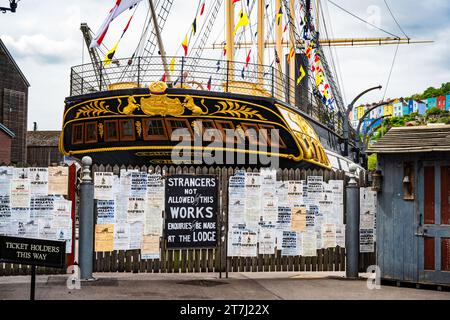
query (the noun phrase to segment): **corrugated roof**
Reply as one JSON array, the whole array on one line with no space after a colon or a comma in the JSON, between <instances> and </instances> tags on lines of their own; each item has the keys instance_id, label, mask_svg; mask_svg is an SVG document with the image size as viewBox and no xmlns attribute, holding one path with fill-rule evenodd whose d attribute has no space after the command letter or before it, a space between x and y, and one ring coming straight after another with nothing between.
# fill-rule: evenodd
<instances>
[{"instance_id":1,"label":"corrugated roof","mask_svg":"<svg viewBox=\"0 0 450 320\"><path fill-rule=\"evenodd\" d=\"M1 130L11 137L12 138L16 137L15 136L15 133L11 131L11 130L1 123L0 124L0 130Z\"/></svg>"},{"instance_id":2,"label":"corrugated roof","mask_svg":"<svg viewBox=\"0 0 450 320\"><path fill-rule=\"evenodd\" d=\"M430 126L402 127L395 127L390 129L388 133L384 136L374 145L367 150L368 153L407 153L430 152L439 152L446 151L450 152L450 125L432 125Z\"/></svg>"},{"instance_id":3,"label":"corrugated roof","mask_svg":"<svg viewBox=\"0 0 450 320\"><path fill-rule=\"evenodd\" d=\"M27 146L42 147L53 147L58 146L59 137L61 133L61 131L28 131L27 134Z\"/></svg>"},{"instance_id":4,"label":"corrugated roof","mask_svg":"<svg viewBox=\"0 0 450 320\"><path fill-rule=\"evenodd\" d=\"M27 86L30 87L30 84L23 73L10 53L7 48L4 44L2 40L0 38L0 48L2 48L5 53L16 68L22 78Z\"/></svg>"}]
</instances>

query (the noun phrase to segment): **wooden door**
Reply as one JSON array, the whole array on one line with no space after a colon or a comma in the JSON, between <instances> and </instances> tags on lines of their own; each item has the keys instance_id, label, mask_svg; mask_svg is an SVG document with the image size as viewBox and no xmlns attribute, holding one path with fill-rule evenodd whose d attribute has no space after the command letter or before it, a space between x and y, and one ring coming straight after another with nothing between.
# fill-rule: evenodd
<instances>
[{"instance_id":1,"label":"wooden door","mask_svg":"<svg viewBox=\"0 0 450 320\"><path fill-rule=\"evenodd\" d=\"M447 284L450 283L450 162L445 162L429 163L425 162L421 168L420 176L419 210L420 214L419 223L419 269L419 280L425 282L430 282Z\"/></svg>"}]
</instances>

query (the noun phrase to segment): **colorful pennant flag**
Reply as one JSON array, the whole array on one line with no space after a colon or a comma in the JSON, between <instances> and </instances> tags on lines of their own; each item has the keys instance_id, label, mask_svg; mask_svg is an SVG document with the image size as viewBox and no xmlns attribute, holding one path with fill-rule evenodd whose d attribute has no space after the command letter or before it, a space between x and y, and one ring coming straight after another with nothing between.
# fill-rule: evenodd
<instances>
[{"instance_id":1,"label":"colorful pennant flag","mask_svg":"<svg viewBox=\"0 0 450 320\"><path fill-rule=\"evenodd\" d=\"M104 61L104 66L108 66L111 62L114 56L118 46L120 39L114 46L106 55Z\"/></svg>"},{"instance_id":2,"label":"colorful pennant flag","mask_svg":"<svg viewBox=\"0 0 450 320\"><path fill-rule=\"evenodd\" d=\"M161 79L162 82L166 82L166 73L164 73Z\"/></svg>"},{"instance_id":3,"label":"colorful pennant flag","mask_svg":"<svg viewBox=\"0 0 450 320\"><path fill-rule=\"evenodd\" d=\"M175 66L175 58L172 58L171 62L170 63L170 68L169 66L171 74L175 73L174 72Z\"/></svg>"},{"instance_id":4,"label":"colorful pennant flag","mask_svg":"<svg viewBox=\"0 0 450 320\"><path fill-rule=\"evenodd\" d=\"M301 82L306 75L306 73L303 67L304 66L300 66L300 74L298 78L297 79L297 85L300 85Z\"/></svg>"},{"instance_id":5,"label":"colorful pennant flag","mask_svg":"<svg viewBox=\"0 0 450 320\"><path fill-rule=\"evenodd\" d=\"M250 58L251 50L252 49L250 49L247 55L246 59L246 63L245 67L248 68L248 65L250 61L251 57Z\"/></svg>"},{"instance_id":6,"label":"colorful pennant flag","mask_svg":"<svg viewBox=\"0 0 450 320\"><path fill-rule=\"evenodd\" d=\"M221 67L220 66L221 62L222 61L218 60L216 66L217 64L217 68L216 73L219 72L219 71Z\"/></svg>"},{"instance_id":7,"label":"colorful pennant flag","mask_svg":"<svg viewBox=\"0 0 450 320\"><path fill-rule=\"evenodd\" d=\"M244 67L241 72L241 75L242 79L245 79L245 72L244 74L245 70L245 67Z\"/></svg>"},{"instance_id":8,"label":"colorful pennant flag","mask_svg":"<svg viewBox=\"0 0 450 320\"><path fill-rule=\"evenodd\" d=\"M277 25L280 25L281 23L282 17L283 15L282 8L281 5L278 13L277 16Z\"/></svg>"},{"instance_id":9,"label":"colorful pennant flag","mask_svg":"<svg viewBox=\"0 0 450 320\"><path fill-rule=\"evenodd\" d=\"M182 46L184 50L185 56L187 56L188 50L188 37L186 34L185 38L182 43Z\"/></svg>"},{"instance_id":10,"label":"colorful pennant flag","mask_svg":"<svg viewBox=\"0 0 450 320\"><path fill-rule=\"evenodd\" d=\"M291 60L295 55L295 48L293 47L291 47L288 57L288 61L287 59L288 64L289 64Z\"/></svg>"},{"instance_id":11,"label":"colorful pennant flag","mask_svg":"<svg viewBox=\"0 0 450 320\"><path fill-rule=\"evenodd\" d=\"M210 92L211 90L212 80L212 76L210 76L210 77L207 84L207 88Z\"/></svg>"},{"instance_id":12,"label":"colorful pennant flag","mask_svg":"<svg viewBox=\"0 0 450 320\"><path fill-rule=\"evenodd\" d=\"M203 0L203 2L201 6L200 15L201 17L203 15L205 8L205 0Z\"/></svg>"},{"instance_id":13,"label":"colorful pennant flag","mask_svg":"<svg viewBox=\"0 0 450 320\"><path fill-rule=\"evenodd\" d=\"M234 35L236 35L237 30L242 27L248 26L249 24L249 22L248 15L241 9L239 13L239 18L240 16L238 23L237 23L234 31Z\"/></svg>"},{"instance_id":14,"label":"colorful pennant flag","mask_svg":"<svg viewBox=\"0 0 450 320\"><path fill-rule=\"evenodd\" d=\"M133 7L142 0L116 0L115 6L110 10L108 15L104 21L96 34L92 40L89 48L94 48L99 46L102 42L108 30L110 23L118 16L126 10Z\"/></svg>"},{"instance_id":15,"label":"colorful pennant flag","mask_svg":"<svg viewBox=\"0 0 450 320\"><path fill-rule=\"evenodd\" d=\"M194 36L196 34L197 26L197 17L196 17L193 22L192 27L192 31Z\"/></svg>"}]
</instances>

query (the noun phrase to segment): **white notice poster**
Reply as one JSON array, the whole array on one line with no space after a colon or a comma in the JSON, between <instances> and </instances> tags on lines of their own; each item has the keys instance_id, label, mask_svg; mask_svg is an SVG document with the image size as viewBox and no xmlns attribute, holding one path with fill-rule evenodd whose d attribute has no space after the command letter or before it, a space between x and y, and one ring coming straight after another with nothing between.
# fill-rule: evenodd
<instances>
[{"instance_id":1,"label":"white notice poster","mask_svg":"<svg viewBox=\"0 0 450 320\"><path fill-rule=\"evenodd\" d=\"M33 167L29 169L30 191L31 195L48 195L48 168L45 168Z\"/></svg>"},{"instance_id":2,"label":"white notice poster","mask_svg":"<svg viewBox=\"0 0 450 320\"><path fill-rule=\"evenodd\" d=\"M143 237L141 249L141 260L154 259L160 259L160 236L158 235L151 234L149 235L144 235Z\"/></svg>"},{"instance_id":3,"label":"white notice poster","mask_svg":"<svg viewBox=\"0 0 450 320\"><path fill-rule=\"evenodd\" d=\"M227 247L227 256L230 257L237 257L241 255L241 245L242 231L244 230L244 226L242 225L230 225L229 228L228 232Z\"/></svg>"},{"instance_id":4,"label":"white notice poster","mask_svg":"<svg viewBox=\"0 0 450 320\"><path fill-rule=\"evenodd\" d=\"M158 174L148 175L147 196L147 205L145 214L144 235L152 234L162 236L162 232L163 218L162 218L164 207L164 195L165 197L164 181L161 175Z\"/></svg>"},{"instance_id":5,"label":"white notice poster","mask_svg":"<svg viewBox=\"0 0 450 320\"><path fill-rule=\"evenodd\" d=\"M13 170L13 175L12 179L29 179L29 168L18 168L14 167Z\"/></svg>"},{"instance_id":6,"label":"white notice poster","mask_svg":"<svg viewBox=\"0 0 450 320\"><path fill-rule=\"evenodd\" d=\"M129 249L130 237L130 225L127 223L117 223L115 224L114 233L114 250L127 250Z\"/></svg>"},{"instance_id":7,"label":"white notice poster","mask_svg":"<svg viewBox=\"0 0 450 320\"><path fill-rule=\"evenodd\" d=\"M241 256L244 257L256 257L257 255L257 233L254 231L248 230L244 230L243 232L242 230L241 241Z\"/></svg>"},{"instance_id":8,"label":"white notice poster","mask_svg":"<svg viewBox=\"0 0 450 320\"><path fill-rule=\"evenodd\" d=\"M56 195L68 195L68 167L64 167L58 166L60 167L48 167L48 193Z\"/></svg>"},{"instance_id":9,"label":"white notice poster","mask_svg":"<svg viewBox=\"0 0 450 320\"><path fill-rule=\"evenodd\" d=\"M32 217L37 218L45 218L50 219L53 217L55 206L54 208L55 197L53 196L32 196L31 199L30 209L31 211L30 213Z\"/></svg>"},{"instance_id":10,"label":"white notice poster","mask_svg":"<svg viewBox=\"0 0 450 320\"><path fill-rule=\"evenodd\" d=\"M336 225L332 224L323 224L322 227L322 247L326 249L327 248L332 248L336 247Z\"/></svg>"},{"instance_id":11,"label":"white notice poster","mask_svg":"<svg viewBox=\"0 0 450 320\"><path fill-rule=\"evenodd\" d=\"M261 210L261 177L259 173L246 173L245 190L245 197L246 195L245 204L245 216L246 228L252 229L256 230L259 222L262 215Z\"/></svg>"},{"instance_id":12,"label":"white notice poster","mask_svg":"<svg viewBox=\"0 0 450 320\"><path fill-rule=\"evenodd\" d=\"M234 176L230 177L229 182L228 212L228 221L230 226L238 224L245 224L245 202L246 198L245 193L245 174L240 176Z\"/></svg>"},{"instance_id":13,"label":"white notice poster","mask_svg":"<svg viewBox=\"0 0 450 320\"><path fill-rule=\"evenodd\" d=\"M298 233L294 231L283 231L282 240L282 249L281 247L282 253L281 251L282 256L295 256L300 255L299 241L298 237Z\"/></svg>"},{"instance_id":14,"label":"white notice poster","mask_svg":"<svg viewBox=\"0 0 450 320\"><path fill-rule=\"evenodd\" d=\"M129 197L128 199L127 218L128 223L139 222L143 223L144 222L145 212L145 200L144 198L136 197Z\"/></svg>"},{"instance_id":15,"label":"white notice poster","mask_svg":"<svg viewBox=\"0 0 450 320\"><path fill-rule=\"evenodd\" d=\"M115 222L115 201L113 200L97 200L97 224L114 224Z\"/></svg>"},{"instance_id":16,"label":"white notice poster","mask_svg":"<svg viewBox=\"0 0 450 320\"><path fill-rule=\"evenodd\" d=\"M11 207L18 208L30 208L30 181L26 179L14 179L10 181L11 185L11 190L10 203Z\"/></svg>"},{"instance_id":17,"label":"white notice poster","mask_svg":"<svg viewBox=\"0 0 450 320\"><path fill-rule=\"evenodd\" d=\"M130 224L130 236L129 249L131 250L140 249L141 247L142 240L143 234L143 222L139 221L131 223Z\"/></svg>"},{"instance_id":18,"label":"white notice poster","mask_svg":"<svg viewBox=\"0 0 450 320\"><path fill-rule=\"evenodd\" d=\"M260 226L259 233L259 254L275 254L276 244L276 235L274 225L266 226L262 225L264 226Z\"/></svg>"},{"instance_id":19,"label":"white notice poster","mask_svg":"<svg viewBox=\"0 0 450 320\"><path fill-rule=\"evenodd\" d=\"M94 177L94 199L101 200L113 200L114 198L113 186L114 180L114 176L112 172L95 172Z\"/></svg>"},{"instance_id":20,"label":"white notice poster","mask_svg":"<svg viewBox=\"0 0 450 320\"><path fill-rule=\"evenodd\" d=\"M314 230L312 231L302 232L301 234L302 238L301 242L302 246L302 256L317 256L317 246L316 248L317 240L317 235L315 231Z\"/></svg>"},{"instance_id":21,"label":"white notice poster","mask_svg":"<svg viewBox=\"0 0 450 320\"><path fill-rule=\"evenodd\" d=\"M148 174L144 172L132 172L131 175L131 185L130 190L131 194L130 195L134 197L145 197L147 194L147 183Z\"/></svg>"}]
</instances>

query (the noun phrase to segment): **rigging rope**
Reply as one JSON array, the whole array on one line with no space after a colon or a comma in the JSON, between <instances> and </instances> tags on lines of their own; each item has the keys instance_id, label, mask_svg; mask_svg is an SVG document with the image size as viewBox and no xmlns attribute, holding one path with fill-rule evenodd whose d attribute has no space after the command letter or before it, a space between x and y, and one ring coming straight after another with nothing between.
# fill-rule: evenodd
<instances>
[{"instance_id":1,"label":"rigging rope","mask_svg":"<svg viewBox=\"0 0 450 320\"><path fill-rule=\"evenodd\" d=\"M361 21L379 30L396 38L399 39L400 37L381 28L361 18L355 14L354 14L337 4L331 0L328 0L328 2L329 2L335 6L348 14Z\"/></svg>"},{"instance_id":2,"label":"rigging rope","mask_svg":"<svg viewBox=\"0 0 450 320\"><path fill-rule=\"evenodd\" d=\"M385 88L383 96L382 101L384 101L387 92L391 77L396 60L397 55L400 43L400 40L397 44L397 45L394 56L390 70L389 74Z\"/></svg>"},{"instance_id":3,"label":"rigging rope","mask_svg":"<svg viewBox=\"0 0 450 320\"><path fill-rule=\"evenodd\" d=\"M406 33L404 31L398 22L388 4L386 0L384 0L384 2L390 13L393 19L402 33L404 34L407 39L410 39Z\"/></svg>"}]
</instances>

